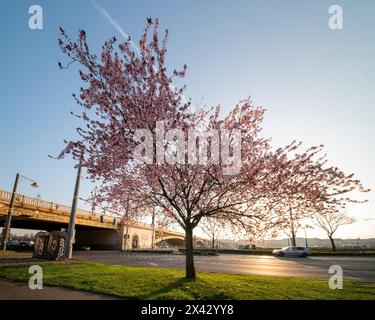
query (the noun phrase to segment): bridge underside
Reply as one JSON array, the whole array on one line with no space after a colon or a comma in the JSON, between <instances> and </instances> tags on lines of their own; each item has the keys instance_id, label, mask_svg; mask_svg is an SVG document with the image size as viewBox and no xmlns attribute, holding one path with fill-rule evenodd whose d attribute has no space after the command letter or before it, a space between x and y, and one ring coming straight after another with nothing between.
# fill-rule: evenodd
<instances>
[{"instance_id":1,"label":"bridge underside","mask_svg":"<svg viewBox=\"0 0 375 320\"><path fill-rule=\"evenodd\" d=\"M126 227L120 225L115 228L106 228L95 226L91 226L76 224L76 234L74 248L78 250L88 246L92 250L128 250L146 248L151 248L152 242L152 228L147 228L134 226L128 227L128 236L126 236ZM68 223L60 221L41 220L28 216L16 215L12 217L11 226L12 229L20 229L41 230L50 232L53 231L59 231L64 228L68 229ZM184 238L176 236L167 236L162 239L156 239L155 243L157 247L184 247ZM0 228L5 225L6 215L0 215Z\"/></svg>"},{"instance_id":2,"label":"bridge underside","mask_svg":"<svg viewBox=\"0 0 375 320\"><path fill-rule=\"evenodd\" d=\"M44 230L49 232L57 230L61 230L63 228L67 228L68 224L63 222L57 221L53 221L37 220L29 217L15 216L12 218L11 227L14 228L26 229L39 230ZM103 228L93 226L77 225L76 226L76 230L100 230ZM5 225L6 216L0 216L0 227Z\"/></svg>"},{"instance_id":3,"label":"bridge underside","mask_svg":"<svg viewBox=\"0 0 375 320\"><path fill-rule=\"evenodd\" d=\"M76 249L80 249L86 246L93 250L116 250L121 249L121 237L116 229L104 229L99 227L80 225L76 224L76 237L74 247ZM59 231L64 228L68 229L68 223L39 220L27 217L16 216L12 218L11 228L38 230L49 231L47 232L55 231ZM0 216L0 226L4 226L6 217L4 216Z\"/></svg>"}]
</instances>

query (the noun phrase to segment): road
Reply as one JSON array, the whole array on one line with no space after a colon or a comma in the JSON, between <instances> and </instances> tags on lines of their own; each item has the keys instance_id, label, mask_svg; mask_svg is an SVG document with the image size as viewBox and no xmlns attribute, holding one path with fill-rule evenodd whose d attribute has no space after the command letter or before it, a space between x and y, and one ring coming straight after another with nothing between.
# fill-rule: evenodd
<instances>
[{"instance_id":1,"label":"road","mask_svg":"<svg viewBox=\"0 0 375 320\"><path fill-rule=\"evenodd\" d=\"M338 265L342 267L343 273L345 279L351 279L369 281L375 281L375 257L319 257L297 258L282 258L270 256L240 255L232 254L224 254L217 256L195 256L196 271L202 271L226 273L281 276L314 277L327 279L332 275L328 273L329 266ZM90 252L74 252L74 259L93 261L115 265L143 266L150 267L181 268L185 268L185 256L177 254L162 254L130 253L99 251L94 251Z\"/></svg>"}]
</instances>

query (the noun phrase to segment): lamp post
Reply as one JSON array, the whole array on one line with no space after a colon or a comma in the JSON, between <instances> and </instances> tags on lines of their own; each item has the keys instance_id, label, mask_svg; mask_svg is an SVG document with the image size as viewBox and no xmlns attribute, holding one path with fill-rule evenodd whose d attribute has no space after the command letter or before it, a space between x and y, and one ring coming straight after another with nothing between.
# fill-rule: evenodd
<instances>
[{"instance_id":1,"label":"lamp post","mask_svg":"<svg viewBox=\"0 0 375 320\"><path fill-rule=\"evenodd\" d=\"M152 220L152 239L151 248L154 249L155 245L155 209L153 209Z\"/></svg>"},{"instance_id":2,"label":"lamp post","mask_svg":"<svg viewBox=\"0 0 375 320\"><path fill-rule=\"evenodd\" d=\"M73 198L71 210L67 235L66 252L65 254L67 259L72 259L73 244L75 240L75 225L77 206L79 198L80 180L81 180L82 162L83 156L82 154L79 164L77 172L75 188Z\"/></svg>"},{"instance_id":3,"label":"lamp post","mask_svg":"<svg viewBox=\"0 0 375 320\"><path fill-rule=\"evenodd\" d=\"M306 249L308 247L308 243L306 230L307 226L304 227L305 237L305 243Z\"/></svg>"},{"instance_id":4,"label":"lamp post","mask_svg":"<svg viewBox=\"0 0 375 320\"><path fill-rule=\"evenodd\" d=\"M32 182L31 186L35 188L38 188L38 184L33 180L25 176L23 176L19 173L17 173L16 176L14 184L11 198L10 202L7 216L5 224L3 231L3 235L1 245L1 249L5 251L9 239L11 227L11 223L14 205L15 200L19 182L20 178L23 178L28 180Z\"/></svg>"}]
</instances>

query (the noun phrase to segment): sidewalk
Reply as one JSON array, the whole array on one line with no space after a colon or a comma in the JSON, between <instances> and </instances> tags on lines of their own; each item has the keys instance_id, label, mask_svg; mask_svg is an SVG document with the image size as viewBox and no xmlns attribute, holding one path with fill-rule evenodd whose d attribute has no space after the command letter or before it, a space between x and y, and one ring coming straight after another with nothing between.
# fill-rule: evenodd
<instances>
[{"instance_id":1,"label":"sidewalk","mask_svg":"<svg viewBox=\"0 0 375 320\"><path fill-rule=\"evenodd\" d=\"M32 290L29 288L27 283L21 283L11 282L5 281L0 279L0 300L117 300L117 298L98 294L92 293L76 290L54 287L44 286L42 290Z\"/></svg>"}]
</instances>

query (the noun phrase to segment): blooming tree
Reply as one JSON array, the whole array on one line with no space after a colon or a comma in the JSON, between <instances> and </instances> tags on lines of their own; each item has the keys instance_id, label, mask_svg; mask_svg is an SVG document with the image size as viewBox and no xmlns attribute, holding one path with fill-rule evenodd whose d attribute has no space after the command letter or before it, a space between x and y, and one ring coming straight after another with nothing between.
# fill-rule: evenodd
<instances>
[{"instance_id":1,"label":"blooming tree","mask_svg":"<svg viewBox=\"0 0 375 320\"><path fill-rule=\"evenodd\" d=\"M300 229L302 221L311 220L317 215L323 216L331 210L339 208L345 208L348 203L357 203L366 202L366 200L358 200L351 197L351 192L356 191L363 193L370 191L364 188L359 180L355 179L353 174L346 174L337 167L327 166L326 154L322 154L323 146L309 148L305 152L294 154L290 159L283 159L284 164L279 163L274 179L277 181L282 181L274 191L268 195L268 200L271 204L271 211L275 211L274 215L269 215L270 219L276 217L282 224L277 224L278 230L284 232L290 237L293 246L296 246L296 233ZM296 144L291 148L298 151L301 144Z\"/></svg>"},{"instance_id":2,"label":"blooming tree","mask_svg":"<svg viewBox=\"0 0 375 320\"><path fill-rule=\"evenodd\" d=\"M100 184L94 200L98 202L106 202L113 207L126 213L126 217L153 213L156 206L157 212L180 226L185 231L186 259L186 278L195 278L193 250L193 232L203 219L218 219L239 227L251 235L286 224L284 210L286 202L285 192L296 201L302 196L306 203L320 204L330 196L317 180L324 180L329 173L313 162L315 147L298 156L291 153L299 147L296 143L273 151L268 140L260 137L261 124L265 109L253 106L248 100L242 101L224 118L219 118L220 109L191 111L190 104L183 96L183 88L176 88L173 84L174 78L184 76L186 68L168 73L166 66L166 47L168 31L160 42L158 35L158 21L149 18L144 32L139 42L140 50L138 54L132 50L132 39L118 45L116 39L112 38L104 43L100 57L90 51L84 31L80 31L77 40L72 40L62 28L59 46L69 59L67 66L76 63L82 68L79 73L85 86L80 89L80 94L74 96L81 109L77 115L83 123L77 130L79 137L76 141L66 141L67 145L59 157L71 154L77 160L83 155L82 163L89 177ZM60 68L66 67L59 63Z\"/></svg>"}]
</instances>

